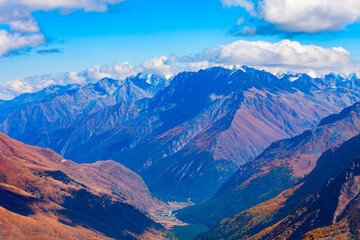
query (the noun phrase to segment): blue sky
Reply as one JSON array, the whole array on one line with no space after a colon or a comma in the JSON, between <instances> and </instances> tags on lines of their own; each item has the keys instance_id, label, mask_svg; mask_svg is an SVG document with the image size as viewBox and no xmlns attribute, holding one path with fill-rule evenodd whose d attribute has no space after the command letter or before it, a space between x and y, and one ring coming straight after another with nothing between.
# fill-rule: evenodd
<instances>
[{"instance_id":1,"label":"blue sky","mask_svg":"<svg viewBox=\"0 0 360 240\"><path fill-rule=\"evenodd\" d=\"M237 18L240 10L233 8L224 8L221 2L217 0L204 0L194 1L188 0L156 1L140 0L129 0L110 7L109 12L103 13L85 12L80 10L67 15L58 14L56 10L49 12L39 11L34 14L44 35L49 39L49 43L39 47L39 49L56 48L62 49L63 53L42 55L37 54L33 51L25 55L8 57L0 59L1 68L9 70L2 76L7 80L36 74L66 71L79 71L93 65L128 61L134 64L138 64L153 57L172 54L189 54L198 52L206 48L233 41L237 38L227 35L226 31Z\"/></svg>"},{"instance_id":2,"label":"blue sky","mask_svg":"<svg viewBox=\"0 0 360 240\"><path fill-rule=\"evenodd\" d=\"M313 64L315 71L330 71L341 72L336 63L346 65L343 72L356 71L360 52L358 44L360 37L360 27L358 23L360 10L353 10L360 6L356 0L345 0L345 4L339 0L328 0L329 6L318 5L325 1L315 0L311 2L298 3L294 0L283 0L288 5L279 5L277 0L250 1L246 0L124 0L100 0L72 1L47 0L36 4L29 0L19 0L16 5L6 0L0 7L1 22L0 47L1 92L11 96L22 92L38 90L42 82L46 85L48 81L63 84L85 78L92 79L117 73L118 78L140 71L170 75L182 70L196 70L199 66L228 65L251 65L257 67L271 68L275 71L309 71ZM120 69L115 63L121 64L128 61L132 68L125 73L113 70ZM90 75L87 70L93 66L97 66L96 75ZM323 63L311 64L311 59L304 59L307 55ZM156 61L148 63L146 68L143 63L155 58ZM54 77L55 73L62 73L61 77ZM8 83L17 79L16 85ZM288 48L292 49L292 56L288 52ZM341 47L340 51L332 47ZM100 66L107 66L104 71ZM159 60L161 56L167 57ZM171 55L175 57L170 61ZM235 43L240 40L245 42ZM14 12L22 14L10 14Z\"/></svg>"}]
</instances>

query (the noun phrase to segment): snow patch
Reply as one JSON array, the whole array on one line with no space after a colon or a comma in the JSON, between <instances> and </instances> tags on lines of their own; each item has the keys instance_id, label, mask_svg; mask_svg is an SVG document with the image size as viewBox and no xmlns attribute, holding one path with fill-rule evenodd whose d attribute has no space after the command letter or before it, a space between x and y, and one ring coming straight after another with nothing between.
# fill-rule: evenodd
<instances>
[{"instance_id":1,"label":"snow patch","mask_svg":"<svg viewBox=\"0 0 360 240\"><path fill-rule=\"evenodd\" d=\"M210 95L210 99L213 101L214 101L218 99L224 98L224 96L222 95L217 95L214 93Z\"/></svg>"},{"instance_id":2,"label":"snow patch","mask_svg":"<svg viewBox=\"0 0 360 240\"><path fill-rule=\"evenodd\" d=\"M290 82L293 82L299 79L301 77L297 76L291 76L289 79Z\"/></svg>"},{"instance_id":3,"label":"snow patch","mask_svg":"<svg viewBox=\"0 0 360 240\"><path fill-rule=\"evenodd\" d=\"M313 78L319 78L320 76L316 73L314 71L310 71L307 75Z\"/></svg>"}]
</instances>

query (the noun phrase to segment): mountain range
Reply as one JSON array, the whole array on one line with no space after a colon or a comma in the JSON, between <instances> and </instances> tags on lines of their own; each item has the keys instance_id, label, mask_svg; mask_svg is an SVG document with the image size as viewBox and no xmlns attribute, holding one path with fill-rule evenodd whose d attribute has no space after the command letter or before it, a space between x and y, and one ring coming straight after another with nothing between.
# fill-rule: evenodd
<instances>
[{"instance_id":1,"label":"mountain range","mask_svg":"<svg viewBox=\"0 0 360 240\"><path fill-rule=\"evenodd\" d=\"M175 239L179 236L169 230L175 225L194 230L197 225L184 226L183 222L210 227L208 231L199 235L197 239L297 239L359 238L360 234L358 203L360 166L360 82L354 74L348 78L333 74L320 78L302 74L287 74L277 77L268 72L243 66L237 69L216 67L196 72L183 72L169 79L154 75L139 74L121 81L108 78L86 85L50 86L39 92L23 94L9 101L0 101L0 132L0 157L0 235L13 238L48 239L56 237L64 239ZM176 199L184 202L167 202Z\"/></svg>"},{"instance_id":2,"label":"mountain range","mask_svg":"<svg viewBox=\"0 0 360 240\"><path fill-rule=\"evenodd\" d=\"M214 194L236 171L238 167L253 159L274 141L294 136L318 124L321 119L346 107L360 100L359 79L345 79L335 75L329 75L324 78L312 78L305 74L295 75L284 75L279 78L269 73L244 66L235 70L218 67L196 72L183 72L168 80L160 77L139 75L121 82L110 79L103 79L97 83L84 86L53 86L38 93L22 95L9 102L2 103L2 113L0 117L0 130L11 137L32 145L50 148L65 157L79 163L91 162L107 159L111 159L122 164L141 175L151 190L160 196L181 199L191 198L195 201L200 201Z\"/></svg>"}]
</instances>

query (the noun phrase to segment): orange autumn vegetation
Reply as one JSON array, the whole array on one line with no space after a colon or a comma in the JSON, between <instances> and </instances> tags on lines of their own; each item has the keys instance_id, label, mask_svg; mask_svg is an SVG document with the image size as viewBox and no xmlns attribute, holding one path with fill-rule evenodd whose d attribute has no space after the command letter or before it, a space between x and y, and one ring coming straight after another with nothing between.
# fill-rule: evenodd
<instances>
[{"instance_id":1,"label":"orange autumn vegetation","mask_svg":"<svg viewBox=\"0 0 360 240\"><path fill-rule=\"evenodd\" d=\"M50 150L26 145L10 138L0 133L0 239L112 239L121 237L121 239L164 239L164 232L161 227L141 212L150 211L163 203L153 198L140 177L128 169L119 164L112 161L99 162L92 164L80 165L65 159Z\"/></svg>"},{"instance_id":2,"label":"orange autumn vegetation","mask_svg":"<svg viewBox=\"0 0 360 240\"><path fill-rule=\"evenodd\" d=\"M311 231L305 234L303 240L308 240L327 239L340 240L344 240L349 238L349 229L347 224L346 221L342 221L335 224L321 228L318 228Z\"/></svg>"}]
</instances>

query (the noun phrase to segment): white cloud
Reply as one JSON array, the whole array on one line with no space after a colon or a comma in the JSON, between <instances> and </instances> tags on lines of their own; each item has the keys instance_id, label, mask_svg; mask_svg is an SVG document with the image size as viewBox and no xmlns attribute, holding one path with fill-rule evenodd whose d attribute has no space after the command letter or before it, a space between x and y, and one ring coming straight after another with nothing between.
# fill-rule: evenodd
<instances>
[{"instance_id":1,"label":"white cloud","mask_svg":"<svg viewBox=\"0 0 360 240\"><path fill-rule=\"evenodd\" d=\"M29 33L33 32L35 33L40 31L37 21L32 17L31 12L29 9L23 7L15 6L3 6L0 0L0 23L9 25L11 29L11 31L15 31L25 33Z\"/></svg>"},{"instance_id":2,"label":"white cloud","mask_svg":"<svg viewBox=\"0 0 360 240\"><path fill-rule=\"evenodd\" d=\"M36 20L32 18L28 18L30 19L22 20L14 20L10 22L9 23L10 26L12 30L25 33L38 32L40 31L39 27Z\"/></svg>"},{"instance_id":3,"label":"white cloud","mask_svg":"<svg viewBox=\"0 0 360 240\"><path fill-rule=\"evenodd\" d=\"M19 50L25 47L35 47L45 42L44 36L40 33L40 29L36 20L32 15L33 12L38 10L47 11L58 10L63 13L69 13L78 10L97 12L104 12L108 10L108 6L122 2L123 0L0 0L0 24L5 24L10 27L10 31L1 30L0 35L0 57L5 55L11 51Z\"/></svg>"},{"instance_id":4,"label":"white cloud","mask_svg":"<svg viewBox=\"0 0 360 240\"><path fill-rule=\"evenodd\" d=\"M29 92L35 92L51 85L66 85L75 83L80 85L88 83L92 83L106 77L119 80L123 80L130 76L138 75L138 73L157 74L169 77L181 69L175 69L175 65L171 65L169 58L165 57L159 57L147 61L140 65L134 66L127 62L123 63L114 63L109 65L93 66L83 71L77 72L71 72L52 74L37 75L28 77L22 80L17 79L13 81L10 81L0 85L0 99L10 99L22 93Z\"/></svg>"},{"instance_id":5,"label":"white cloud","mask_svg":"<svg viewBox=\"0 0 360 240\"><path fill-rule=\"evenodd\" d=\"M201 69L206 69L217 65L212 62L211 64L209 60L202 60L204 61L199 61L189 62L187 66L186 65L185 70L192 71L199 71ZM220 66L223 64L218 64L218 66Z\"/></svg>"},{"instance_id":6,"label":"white cloud","mask_svg":"<svg viewBox=\"0 0 360 240\"><path fill-rule=\"evenodd\" d=\"M82 77L87 81L90 82L94 82L105 77L107 77L122 80L129 76L134 75L141 71L139 67L135 67L133 66L129 63L125 62L126 63L114 63L110 65L95 66L91 67L86 70L79 73L78 75Z\"/></svg>"},{"instance_id":7,"label":"white cloud","mask_svg":"<svg viewBox=\"0 0 360 240\"><path fill-rule=\"evenodd\" d=\"M156 58L154 58L150 60L143 63L141 67L143 72L146 73L162 75L167 77L171 77L174 73L179 71L178 67L177 67L173 64L173 60L168 58L164 56Z\"/></svg>"},{"instance_id":8,"label":"white cloud","mask_svg":"<svg viewBox=\"0 0 360 240\"><path fill-rule=\"evenodd\" d=\"M334 31L342 29L347 25L358 21L360 17L360 0L313 0L309 1L289 0L264 0L260 3L261 15L265 21L276 25L280 29L289 32L300 32L315 33L323 31Z\"/></svg>"},{"instance_id":9,"label":"white cloud","mask_svg":"<svg viewBox=\"0 0 360 240\"><path fill-rule=\"evenodd\" d=\"M3 56L13 51L24 48L29 47L34 47L39 45L45 42L45 37L41 34L35 34L25 35L18 33L10 33L4 30L0 30L0 56Z\"/></svg>"},{"instance_id":10,"label":"white cloud","mask_svg":"<svg viewBox=\"0 0 360 240\"><path fill-rule=\"evenodd\" d=\"M260 20L272 24L279 30L291 33L298 33L303 32L308 33L331 32L343 29L348 25L357 22L360 18L360 0L306 0L302 1L296 0L262 0L257 3L256 6L251 7L251 3L245 0L221 0L224 4L234 6L243 6L252 16L256 16Z\"/></svg>"},{"instance_id":11,"label":"white cloud","mask_svg":"<svg viewBox=\"0 0 360 240\"><path fill-rule=\"evenodd\" d=\"M20 79L15 79L17 80L6 82L5 84L1 84L0 87L0 97L2 97L4 99L8 99L13 98L13 97L23 93L30 93L34 91L33 87L30 84L23 81L18 80Z\"/></svg>"},{"instance_id":12,"label":"white cloud","mask_svg":"<svg viewBox=\"0 0 360 240\"><path fill-rule=\"evenodd\" d=\"M221 0L222 3L226 6L237 6L245 8L249 13L254 14L255 14L254 8L254 4L250 1L246 0Z\"/></svg>"},{"instance_id":13,"label":"white cloud","mask_svg":"<svg viewBox=\"0 0 360 240\"><path fill-rule=\"evenodd\" d=\"M134 66L129 63L115 63L108 65L94 66L80 72L72 72L44 75L28 77L23 80L17 80L0 85L0 97L10 98L20 94L20 93L38 91L52 84L66 85L73 83L83 84L97 81L102 78L107 77L122 80L129 76L135 75L141 72L149 74L160 74L168 77L181 71L196 71L215 66L221 66L230 68L244 65L267 70L274 73L285 72L289 71L296 72L307 73L311 71L324 75L330 72L347 73L359 73L360 64L354 60L350 52L341 47L326 48L314 45L303 45L296 41L284 40L276 43L272 43L263 41L245 41L241 40L229 44L207 49L193 56L182 56L158 57L144 62L143 64Z\"/></svg>"},{"instance_id":14,"label":"white cloud","mask_svg":"<svg viewBox=\"0 0 360 240\"><path fill-rule=\"evenodd\" d=\"M340 47L326 48L314 45L303 45L296 41L284 40L276 43L272 43L263 41L246 41L240 40L230 44L204 50L197 58L202 61L208 61L211 63L229 65L246 65L268 67L281 67L291 69L329 69L341 68L355 64L351 54L343 48Z\"/></svg>"},{"instance_id":15,"label":"white cloud","mask_svg":"<svg viewBox=\"0 0 360 240\"><path fill-rule=\"evenodd\" d=\"M68 13L72 12L76 10L83 10L87 12L104 12L108 10L108 6L114 4L120 3L125 0L0 0L0 23L10 25L11 31L26 32L26 33L33 32L39 32L40 30L36 19L32 16L32 12L41 10L44 11L60 10L63 13Z\"/></svg>"},{"instance_id":16,"label":"white cloud","mask_svg":"<svg viewBox=\"0 0 360 240\"><path fill-rule=\"evenodd\" d=\"M76 10L81 9L85 11L102 12L107 11L109 5L117 4L125 0L0 0L0 6L6 6L4 7L15 6L26 7L32 11L41 10L46 10L44 11L59 9Z\"/></svg>"}]
</instances>

